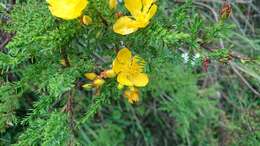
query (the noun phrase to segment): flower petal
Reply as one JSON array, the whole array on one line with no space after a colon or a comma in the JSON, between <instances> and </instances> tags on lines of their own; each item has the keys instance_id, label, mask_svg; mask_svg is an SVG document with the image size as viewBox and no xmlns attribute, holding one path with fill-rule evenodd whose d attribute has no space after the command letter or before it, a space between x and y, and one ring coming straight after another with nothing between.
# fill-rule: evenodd
<instances>
[{"instance_id":1,"label":"flower petal","mask_svg":"<svg viewBox=\"0 0 260 146\"><path fill-rule=\"evenodd\" d=\"M126 67L125 65L120 63L116 58L113 62L112 69L115 73L116 74L117 74L126 69L127 69L127 65Z\"/></svg>"},{"instance_id":2,"label":"flower petal","mask_svg":"<svg viewBox=\"0 0 260 146\"><path fill-rule=\"evenodd\" d=\"M130 78L129 80L130 74L128 73L123 72L121 73L117 76L117 81L121 84L127 86L133 86L133 84L130 80Z\"/></svg>"},{"instance_id":3,"label":"flower petal","mask_svg":"<svg viewBox=\"0 0 260 146\"><path fill-rule=\"evenodd\" d=\"M120 17L113 26L113 28L114 32L115 32L122 35L126 35L134 32L138 30L138 26L135 20L134 20L127 16L122 16L124 17Z\"/></svg>"},{"instance_id":4,"label":"flower petal","mask_svg":"<svg viewBox=\"0 0 260 146\"><path fill-rule=\"evenodd\" d=\"M54 3L55 0L46 0L46 1L48 4L53 3Z\"/></svg>"},{"instance_id":5,"label":"flower petal","mask_svg":"<svg viewBox=\"0 0 260 146\"><path fill-rule=\"evenodd\" d=\"M60 18L67 20L78 18L80 15L81 17L82 12L85 8L87 5L87 0L48 0L49 8L52 14L53 15Z\"/></svg>"},{"instance_id":6,"label":"flower petal","mask_svg":"<svg viewBox=\"0 0 260 146\"><path fill-rule=\"evenodd\" d=\"M133 57L131 65L131 70L135 70L133 71L138 72L140 73L143 72L144 68L144 67L146 63L142 58L136 55L136 56Z\"/></svg>"},{"instance_id":7,"label":"flower petal","mask_svg":"<svg viewBox=\"0 0 260 146\"><path fill-rule=\"evenodd\" d=\"M113 66L112 68L115 73L118 74L119 72L128 70L129 66L130 66L131 62L132 55L128 48L125 48L121 49L118 53L116 58L113 62Z\"/></svg>"},{"instance_id":8,"label":"flower petal","mask_svg":"<svg viewBox=\"0 0 260 146\"><path fill-rule=\"evenodd\" d=\"M138 13L141 13L142 5L142 1L140 0L124 0L125 2L125 6L133 16L137 16Z\"/></svg>"},{"instance_id":9,"label":"flower petal","mask_svg":"<svg viewBox=\"0 0 260 146\"><path fill-rule=\"evenodd\" d=\"M143 8L143 12L146 13L147 13L151 6L154 1L155 0L142 0Z\"/></svg>"},{"instance_id":10,"label":"flower petal","mask_svg":"<svg viewBox=\"0 0 260 146\"><path fill-rule=\"evenodd\" d=\"M124 48L120 50L117 55L116 59L121 63L126 64L130 63L132 56L132 55L129 49L128 48Z\"/></svg>"},{"instance_id":11,"label":"flower petal","mask_svg":"<svg viewBox=\"0 0 260 146\"><path fill-rule=\"evenodd\" d=\"M149 81L149 79L147 75L148 74L142 73L140 73L136 75L132 78L132 81L134 85L134 86L139 87L143 87L147 85Z\"/></svg>"},{"instance_id":12,"label":"flower petal","mask_svg":"<svg viewBox=\"0 0 260 146\"><path fill-rule=\"evenodd\" d=\"M150 9L148 12L146 19L149 20L156 14L158 8L157 5L154 4Z\"/></svg>"},{"instance_id":13,"label":"flower petal","mask_svg":"<svg viewBox=\"0 0 260 146\"><path fill-rule=\"evenodd\" d=\"M149 20L147 19L147 15L142 15L144 16L140 15L136 17L137 22L136 25L140 28L144 28L149 24Z\"/></svg>"}]
</instances>

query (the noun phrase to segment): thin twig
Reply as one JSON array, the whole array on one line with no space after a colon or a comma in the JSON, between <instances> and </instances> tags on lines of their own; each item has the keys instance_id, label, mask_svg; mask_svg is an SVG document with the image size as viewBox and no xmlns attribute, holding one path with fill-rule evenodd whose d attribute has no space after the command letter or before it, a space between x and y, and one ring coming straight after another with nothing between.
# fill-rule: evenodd
<instances>
[{"instance_id":1,"label":"thin twig","mask_svg":"<svg viewBox=\"0 0 260 146\"><path fill-rule=\"evenodd\" d=\"M92 53L94 57L95 57L99 60L104 63L108 63L107 62L104 58L103 60L103 57L102 57L98 54L94 52Z\"/></svg>"},{"instance_id":2,"label":"thin twig","mask_svg":"<svg viewBox=\"0 0 260 146\"><path fill-rule=\"evenodd\" d=\"M260 93L253 88L250 84L240 73L235 67L230 60L229 63L231 67L231 68L245 84L253 93L259 97L260 97ZM217 13L214 9L207 5L203 3L197 2L193 2L196 4L203 6L207 8L211 11L214 16L216 22L220 21L219 20L218 18L219 18ZM220 39L220 44L221 48L225 48L224 45L223 41L224 40Z\"/></svg>"},{"instance_id":3,"label":"thin twig","mask_svg":"<svg viewBox=\"0 0 260 146\"><path fill-rule=\"evenodd\" d=\"M70 67L70 62L68 58L68 56L66 50L67 49L62 48L61 51L61 53L65 63L65 67Z\"/></svg>"},{"instance_id":4,"label":"thin twig","mask_svg":"<svg viewBox=\"0 0 260 146\"><path fill-rule=\"evenodd\" d=\"M260 97L260 93L251 86L250 84L241 74L236 68L232 62L229 62L230 65L235 74L239 77L244 84L256 95L258 96L256 97Z\"/></svg>"}]
</instances>

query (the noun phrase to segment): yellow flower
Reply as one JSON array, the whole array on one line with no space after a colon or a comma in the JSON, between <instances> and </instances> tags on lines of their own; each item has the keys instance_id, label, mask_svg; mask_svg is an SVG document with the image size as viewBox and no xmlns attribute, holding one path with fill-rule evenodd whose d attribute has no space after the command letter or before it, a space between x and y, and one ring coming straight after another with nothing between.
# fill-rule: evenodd
<instances>
[{"instance_id":1,"label":"yellow flower","mask_svg":"<svg viewBox=\"0 0 260 146\"><path fill-rule=\"evenodd\" d=\"M111 9L115 9L118 3L118 1L116 0L109 0L109 8Z\"/></svg>"},{"instance_id":2,"label":"yellow flower","mask_svg":"<svg viewBox=\"0 0 260 146\"><path fill-rule=\"evenodd\" d=\"M82 23L86 25L88 25L92 24L93 21L91 17L86 15L85 14L82 18Z\"/></svg>"},{"instance_id":3,"label":"yellow flower","mask_svg":"<svg viewBox=\"0 0 260 146\"><path fill-rule=\"evenodd\" d=\"M69 20L77 18L82 15L82 12L86 7L88 3L88 1L86 0L47 0L48 5L49 3L49 8L52 14L53 15L60 18L67 20Z\"/></svg>"},{"instance_id":4,"label":"yellow flower","mask_svg":"<svg viewBox=\"0 0 260 146\"><path fill-rule=\"evenodd\" d=\"M145 61L141 58L138 56L136 56L132 57L132 55L130 51L126 48L124 48L119 51L116 58L113 62L113 70L117 75L117 80L121 85L130 86L143 87L147 85L149 81L147 74L143 73L144 69Z\"/></svg>"},{"instance_id":5,"label":"yellow flower","mask_svg":"<svg viewBox=\"0 0 260 146\"><path fill-rule=\"evenodd\" d=\"M131 88L129 89L124 92L124 96L128 98L128 102L132 103L131 104L135 103L139 101L139 92L137 88Z\"/></svg>"},{"instance_id":6,"label":"yellow flower","mask_svg":"<svg viewBox=\"0 0 260 146\"><path fill-rule=\"evenodd\" d=\"M125 0L125 6L130 12L132 16L124 16L118 19L116 23L114 24L113 29L115 32L120 34L125 35L132 33L136 31L140 28L144 28L149 24L150 20L155 14L157 10L157 6L158 5L154 4L154 0Z\"/></svg>"}]
</instances>

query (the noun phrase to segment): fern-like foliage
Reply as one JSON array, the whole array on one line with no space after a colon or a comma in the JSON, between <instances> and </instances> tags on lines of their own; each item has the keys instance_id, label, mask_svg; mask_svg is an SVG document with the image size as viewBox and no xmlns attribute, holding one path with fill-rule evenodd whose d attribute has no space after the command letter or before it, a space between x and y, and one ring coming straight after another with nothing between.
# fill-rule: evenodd
<instances>
[{"instance_id":1,"label":"fern-like foliage","mask_svg":"<svg viewBox=\"0 0 260 146\"><path fill-rule=\"evenodd\" d=\"M15 34L0 52L0 145L8 145L13 144L19 146L41 145L45 146L84 145L96 146L147 145L210 145L258 145L259 133L256 132L259 125L256 118L259 112L258 107L259 102L255 96L236 79L230 67L230 61L235 62L242 72L245 65L239 64L240 60L232 54L232 45L226 45L226 39L230 37L233 26L224 22L209 22L193 4L192 0L182 3L163 0L155 2L160 8L147 27L143 28L132 34L124 36L114 33L112 28L119 14L130 15L122 3L119 3L118 8L114 10L109 9L109 0L89 0L89 4L84 14L91 16L93 20L92 25L84 26L79 20L65 21L51 15L46 2L42 0L18 0L11 10L7 12L5 3L0 2L0 41L5 39L1 32L9 34ZM118 50L124 47L131 48L132 54L137 54L145 60L144 70L149 76L149 84L140 90L140 102L132 105L123 97L123 90L119 90L116 79L107 79L102 87L87 90L81 86L92 82L84 78L84 73L89 72L99 73L105 70L110 69ZM254 70L258 69L254 63L246 65ZM253 89L260 84L257 80L253 80ZM250 77L258 78L256 73L250 72ZM8 17L7 21L3 21L2 17ZM225 47L219 46L223 40Z\"/></svg>"}]
</instances>

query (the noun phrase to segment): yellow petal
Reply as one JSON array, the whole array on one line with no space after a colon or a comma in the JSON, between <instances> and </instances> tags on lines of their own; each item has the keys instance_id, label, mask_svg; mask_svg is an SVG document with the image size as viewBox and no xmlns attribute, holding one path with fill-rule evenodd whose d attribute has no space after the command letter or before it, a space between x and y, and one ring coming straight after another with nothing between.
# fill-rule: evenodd
<instances>
[{"instance_id":1,"label":"yellow petal","mask_svg":"<svg viewBox=\"0 0 260 146\"><path fill-rule=\"evenodd\" d=\"M47 3L54 3L55 0L46 0Z\"/></svg>"},{"instance_id":2,"label":"yellow petal","mask_svg":"<svg viewBox=\"0 0 260 146\"><path fill-rule=\"evenodd\" d=\"M155 0L142 0L143 8L143 12L146 13L147 13L151 6L154 1Z\"/></svg>"},{"instance_id":3,"label":"yellow petal","mask_svg":"<svg viewBox=\"0 0 260 146\"><path fill-rule=\"evenodd\" d=\"M109 8L111 9L115 9L118 3L117 0L109 0Z\"/></svg>"},{"instance_id":4,"label":"yellow petal","mask_svg":"<svg viewBox=\"0 0 260 146\"><path fill-rule=\"evenodd\" d=\"M149 79L147 75L148 74L142 73L138 73L140 74L136 74L132 79L132 84L133 82L134 86L139 87L143 87L147 85L149 81Z\"/></svg>"},{"instance_id":5,"label":"yellow petal","mask_svg":"<svg viewBox=\"0 0 260 146\"><path fill-rule=\"evenodd\" d=\"M118 53L116 58L113 62L113 66L112 70L117 74L120 72L128 69L131 63L132 54L131 53L129 50L130 49L125 48L121 49Z\"/></svg>"},{"instance_id":6,"label":"yellow petal","mask_svg":"<svg viewBox=\"0 0 260 146\"><path fill-rule=\"evenodd\" d=\"M83 24L88 25L92 24L92 22L93 22L91 17L86 15L85 14L82 18L82 20Z\"/></svg>"},{"instance_id":7,"label":"yellow petal","mask_svg":"<svg viewBox=\"0 0 260 146\"><path fill-rule=\"evenodd\" d=\"M147 18L147 14L141 14L143 15L139 15L135 17L136 21L136 26L140 28L144 28L149 24L149 20Z\"/></svg>"},{"instance_id":8,"label":"yellow petal","mask_svg":"<svg viewBox=\"0 0 260 146\"><path fill-rule=\"evenodd\" d=\"M157 5L154 4L150 9L148 13L146 18L148 21L156 14L158 6L157 8Z\"/></svg>"},{"instance_id":9,"label":"yellow petal","mask_svg":"<svg viewBox=\"0 0 260 146\"><path fill-rule=\"evenodd\" d=\"M123 71L124 66L121 65L123 64L119 64L121 63L117 61L117 60L116 58L113 62L112 69L117 75L120 71L121 72L122 69Z\"/></svg>"},{"instance_id":10,"label":"yellow petal","mask_svg":"<svg viewBox=\"0 0 260 146\"><path fill-rule=\"evenodd\" d=\"M120 73L120 72L129 70L130 68L130 63L132 62L126 63L120 63L116 58L113 62L113 66L112 69L115 73L116 74Z\"/></svg>"},{"instance_id":11,"label":"yellow petal","mask_svg":"<svg viewBox=\"0 0 260 146\"><path fill-rule=\"evenodd\" d=\"M125 2L125 6L133 16L137 16L140 12L141 14L142 5L142 1L140 0L124 0Z\"/></svg>"},{"instance_id":12,"label":"yellow petal","mask_svg":"<svg viewBox=\"0 0 260 146\"><path fill-rule=\"evenodd\" d=\"M131 60L132 56L132 55L131 51L127 48L124 48L120 50L117 55L116 59L121 63L125 64L129 64Z\"/></svg>"},{"instance_id":13,"label":"yellow petal","mask_svg":"<svg viewBox=\"0 0 260 146\"><path fill-rule=\"evenodd\" d=\"M120 17L113 26L114 33L115 32L119 34L124 35L130 34L138 30L138 26L136 21L127 16L122 16L124 17Z\"/></svg>"},{"instance_id":14,"label":"yellow petal","mask_svg":"<svg viewBox=\"0 0 260 146\"><path fill-rule=\"evenodd\" d=\"M67 20L69 20L77 18L80 16L81 16L83 10L86 8L87 4L87 0L48 0L49 8L52 14L53 15L60 18Z\"/></svg>"},{"instance_id":15,"label":"yellow petal","mask_svg":"<svg viewBox=\"0 0 260 146\"><path fill-rule=\"evenodd\" d=\"M143 58L142 60L142 58L138 56L134 56L132 60L131 66L131 70L133 70L135 72L143 72L145 64L146 64L144 60Z\"/></svg>"},{"instance_id":16,"label":"yellow petal","mask_svg":"<svg viewBox=\"0 0 260 146\"><path fill-rule=\"evenodd\" d=\"M130 80L130 78L129 80L130 74L129 73L121 72L123 73L119 73L119 75L117 77L117 81L121 84L127 86L133 86L133 84Z\"/></svg>"}]
</instances>

